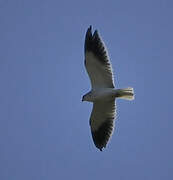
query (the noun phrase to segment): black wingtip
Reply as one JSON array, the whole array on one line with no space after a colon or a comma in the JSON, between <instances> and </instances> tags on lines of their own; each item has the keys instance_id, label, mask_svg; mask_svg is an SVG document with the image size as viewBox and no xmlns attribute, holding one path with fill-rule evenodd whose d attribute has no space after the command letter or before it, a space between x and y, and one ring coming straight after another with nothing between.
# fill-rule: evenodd
<instances>
[{"instance_id":1,"label":"black wingtip","mask_svg":"<svg viewBox=\"0 0 173 180\"><path fill-rule=\"evenodd\" d=\"M91 24L87 30L85 38L85 41L84 50L86 54L86 51L91 52L101 61L99 62L106 64L108 61L107 53L105 48L104 43L101 38L98 32L98 30L95 30L93 34L92 33L92 27Z\"/></svg>"},{"instance_id":2,"label":"black wingtip","mask_svg":"<svg viewBox=\"0 0 173 180\"><path fill-rule=\"evenodd\" d=\"M91 24L87 30L86 35L87 37L88 34L92 36L92 28Z\"/></svg>"},{"instance_id":3,"label":"black wingtip","mask_svg":"<svg viewBox=\"0 0 173 180\"><path fill-rule=\"evenodd\" d=\"M97 28L94 32L93 36L99 35L98 34L98 32Z\"/></svg>"},{"instance_id":4,"label":"black wingtip","mask_svg":"<svg viewBox=\"0 0 173 180\"><path fill-rule=\"evenodd\" d=\"M90 24L90 26L87 30L85 38L85 44L84 48L85 52L88 50L90 50L92 46L92 27Z\"/></svg>"},{"instance_id":5,"label":"black wingtip","mask_svg":"<svg viewBox=\"0 0 173 180\"><path fill-rule=\"evenodd\" d=\"M92 26L91 24L87 30L86 35L89 34L93 35L92 34Z\"/></svg>"},{"instance_id":6,"label":"black wingtip","mask_svg":"<svg viewBox=\"0 0 173 180\"><path fill-rule=\"evenodd\" d=\"M92 135L92 137L95 145L101 152L103 148L106 148L106 146L112 134L114 127L114 123L113 119L108 119L104 122L103 122L101 126L95 131L92 131L91 129Z\"/></svg>"}]
</instances>

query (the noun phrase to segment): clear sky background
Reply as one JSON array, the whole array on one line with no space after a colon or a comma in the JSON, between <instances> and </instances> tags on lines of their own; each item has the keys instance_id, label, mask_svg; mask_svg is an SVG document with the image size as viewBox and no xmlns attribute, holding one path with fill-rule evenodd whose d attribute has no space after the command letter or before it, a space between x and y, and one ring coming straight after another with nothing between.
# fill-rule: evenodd
<instances>
[{"instance_id":1,"label":"clear sky background","mask_svg":"<svg viewBox=\"0 0 173 180\"><path fill-rule=\"evenodd\" d=\"M0 0L0 180L56 180L77 179L81 180L96 179L103 180L107 179L126 180L173 180L173 175L173 77L173 0L114 0L110 1L92 0L83 1L33 0ZM116 129L111 140L106 149L102 152L95 148L90 134L89 120L92 104L81 102L82 95L90 90L90 82L84 67L84 56L83 49L85 33L89 25L93 25L93 29L98 29L107 46L115 74L115 82L117 88L134 87L136 97L134 101L117 100L118 115L116 123Z\"/></svg>"}]
</instances>

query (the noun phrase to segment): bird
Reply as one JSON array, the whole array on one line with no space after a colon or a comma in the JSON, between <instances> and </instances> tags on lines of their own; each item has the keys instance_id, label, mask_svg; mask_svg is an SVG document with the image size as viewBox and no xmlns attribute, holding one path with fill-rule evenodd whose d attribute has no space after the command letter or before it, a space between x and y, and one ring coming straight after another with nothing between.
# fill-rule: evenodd
<instances>
[{"instance_id":1,"label":"bird","mask_svg":"<svg viewBox=\"0 0 173 180\"><path fill-rule=\"evenodd\" d=\"M116 112L116 105L115 100L118 98L129 100L134 100L134 90L130 87L122 89L117 89L115 88L113 72L111 63L106 46L102 39L97 30L92 33L92 26L88 27L85 37L84 48L84 61L85 67L90 79L91 86L91 90L86 94L82 97L82 101L87 101L93 103L93 106L89 122L93 141L95 145L100 151L107 146L109 141L112 136L115 126Z\"/></svg>"}]
</instances>

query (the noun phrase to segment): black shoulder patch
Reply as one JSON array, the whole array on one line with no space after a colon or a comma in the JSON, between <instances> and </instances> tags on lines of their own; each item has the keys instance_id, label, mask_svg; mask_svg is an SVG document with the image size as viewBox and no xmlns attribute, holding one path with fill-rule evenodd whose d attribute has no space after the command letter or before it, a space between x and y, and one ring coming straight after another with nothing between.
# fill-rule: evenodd
<instances>
[{"instance_id":1,"label":"black shoulder patch","mask_svg":"<svg viewBox=\"0 0 173 180\"><path fill-rule=\"evenodd\" d=\"M92 137L95 145L101 152L103 147L105 148L107 143L109 140L112 134L114 126L114 120L112 119L107 119L99 128L98 130L94 131L92 131Z\"/></svg>"}]
</instances>

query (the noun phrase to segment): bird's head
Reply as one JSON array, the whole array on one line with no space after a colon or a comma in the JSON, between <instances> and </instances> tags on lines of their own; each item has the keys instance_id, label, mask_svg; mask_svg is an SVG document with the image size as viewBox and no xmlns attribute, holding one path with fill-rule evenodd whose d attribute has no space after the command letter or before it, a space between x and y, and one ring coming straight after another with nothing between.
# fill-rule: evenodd
<instances>
[{"instance_id":1,"label":"bird's head","mask_svg":"<svg viewBox=\"0 0 173 180\"><path fill-rule=\"evenodd\" d=\"M82 102L85 101L86 101L86 96L85 94L82 98Z\"/></svg>"},{"instance_id":2,"label":"bird's head","mask_svg":"<svg viewBox=\"0 0 173 180\"><path fill-rule=\"evenodd\" d=\"M86 94L82 97L82 102L85 101L93 102L92 101L91 97L92 99L92 97L90 92Z\"/></svg>"}]
</instances>

